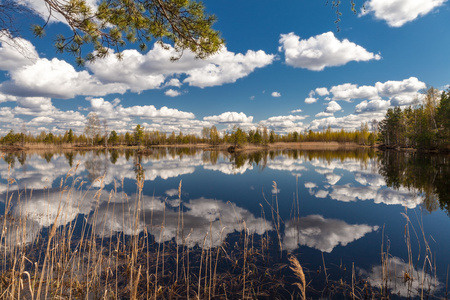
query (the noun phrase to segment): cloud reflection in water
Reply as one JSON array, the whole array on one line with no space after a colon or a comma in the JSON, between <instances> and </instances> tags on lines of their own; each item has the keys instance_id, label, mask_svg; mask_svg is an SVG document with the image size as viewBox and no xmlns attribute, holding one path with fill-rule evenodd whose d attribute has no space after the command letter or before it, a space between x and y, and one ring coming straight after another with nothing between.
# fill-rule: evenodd
<instances>
[{"instance_id":1,"label":"cloud reflection in water","mask_svg":"<svg viewBox=\"0 0 450 300\"><path fill-rule=\"evenodd\" d=\"M402 260L401 258L393 256L389 258L386 266L379 265L373 266L371 270L368 271L363 269L359 269L359 273L370 282L371 285L379 287L384 285L383 276L387 276L387 280L388 286L392 294L401 296L402 297L419 297L423 288L427 296L431 290L432 293L438 291L443 284L435 277L426 272L422 272L420 268L415 268ZM423 266L419 262L418 266ZM411 278L406 281L405 278ZM409 274L405 277L405 273Z\"/></svg>"},{"instance_id":2,"label":"cloud reflection in water","mask_svg":"<svg viewBox=\"0 0 450 300\"><path fill-rule=\"evenodd\" d=\"M331 253L335 247L339 245L344 246L352 242L361 238L370 232L378 230L378 226L371 226L363 224L358 224L352 225L337 219L326 219L320 215L310 215L308 216L299 218L299 220L290 220L286 223L285 234L283 238L283 247L288 250L295 250L300 245L311 247L323 252Z\"/></svg>"},{"instance_id":3,"label":"cloud reflection in water","mask_svg":"<svg viewBox=\"0 0 450 300\"><path fill-rule=\"evenodd\" d=\"M135 210L137 201L134 194L128 203L123 203L114 205L105 203L101 204L98 210L98 218L95 224L97 233L107 235L111 232L123 232L128 235L141 233L145 227L156 239L165 242L174 239L179 243L183 243L182 236L183 231L187 246L193 246L198 245L202 246L206 236L205 247L215 247L220 245L230 233L246 229L251 233L262 234L273 228L265 219L255 217L251 212L232 203L219 200L202 198L195 199L182 203L182 218L178 211L178 201L166 201L161 198L143 196L140 202L140 212L138 224L134 224L136 219Z\"/></svg>"}]
</instances>

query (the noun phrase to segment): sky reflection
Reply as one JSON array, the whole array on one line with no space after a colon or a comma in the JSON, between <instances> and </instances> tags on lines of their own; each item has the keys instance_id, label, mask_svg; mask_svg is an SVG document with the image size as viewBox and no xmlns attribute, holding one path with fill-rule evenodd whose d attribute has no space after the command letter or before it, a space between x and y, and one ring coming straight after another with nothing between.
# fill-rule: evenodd
<instances>
[{"instance_id":1,"label":"sky reflection","mask_svg":"<svg viewBox=\"0 0 450 300\"><path fill-rule=\"evenodd\" d=\"M128 235L138 234L146 230L162 241L175 240L179 243L184 242L191 246L204 244L205 236L209 236L208 247L220 245L231 233L246 229L251 233L263 234L273 229L271 212L279 206L282 223L282 243L286 250L293 251L300 246L306 246L329 254L339 245L344 247L376 230L385 222L372 216L369 223L363 218L353 217L349 220L342 209L325 211L320 205L335 206L340 202L346 205L363 201L371 205L385 204L414 209L422 202L420 195L404 188L395 189L387 188L383 177L377 173L377 158L366 153L335 154L338 160L325 153L270 152L237 156L233 156L227 153L172 149L156 149L148 155L138 156L134 153L111 151L77 153L27 154L25 162L20 164L16 162L9 172L15 183L7 184L8 164L4 161L0 162L0 198L3 202L13 194L13 208L10 212L19 219L24 218L28 227L38 228L29 231L25 243L29 243L40 229L50 226L54 221L61 207L63 212L58 216L57 225L63 225L76 220L78 215L90 216L97 209L97 220L91 223L98 235L106 236L114 232L122 232ZM135 179L142 175L148 183L167 188L158 191L144 192L138 200ZM292 195L296 193L293 183L295 179L299 181L297 185L301 200L301 207L305 206L298 218L292 218ZM222 184L213 186L214 198L202 193L202 188L212 188L201 183L204 177L213 182L216 177ZM265 189L272 192L272 204L259 193L261 182L267 182L264 178L271 178ZM177 185L180 180L189 180L190 184L183 189L179 200ZM242 184L247 186L248 192L231 196L230 190L241 189ZM183 214L183 238L180 233L181 220L180 207ZM274 180L279 181L276 192L271 185ZM256 181L246 184L246 179L254 177ZM257 195L258 199L248 199L249 195ZM239 179L234 183L226 183L233 178ZM273 201L276 197L279 202L276 207ZM140 214L137 219L135 214L139 207ZM264 210L264 219L261 215L261 206ZM350 205L345 210L353 211ZM18 191L22 192L19 202ZM61 181L66 188L60 188ZM194 188L196 196L191 196ZM290 217L283 211L290 212Z\"/></svg>"}]
</instances>

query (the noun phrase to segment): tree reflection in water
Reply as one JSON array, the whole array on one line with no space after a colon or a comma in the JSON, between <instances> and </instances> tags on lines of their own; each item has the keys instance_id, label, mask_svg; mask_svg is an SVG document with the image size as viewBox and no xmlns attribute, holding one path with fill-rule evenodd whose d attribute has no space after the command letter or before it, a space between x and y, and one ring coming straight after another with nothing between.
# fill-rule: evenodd
<instances>
[{"instance_id":1,"label":"tree reflection in water","mask_svg":"<svg viewBox=\"0 0 450 300\"><path fill-rule=\"evenodd\" d=\"M412 152L403 152L388 151L380 153L380 164L379 173L383 176L387 186L397 189L401 187L408 189L423 196L423 205L426 210L430 212L437 210L439 207L443 210L450 216L450 187L449 183L450 173L450 156L446 154L436 154Z\"/></svg>"}]
</instances>

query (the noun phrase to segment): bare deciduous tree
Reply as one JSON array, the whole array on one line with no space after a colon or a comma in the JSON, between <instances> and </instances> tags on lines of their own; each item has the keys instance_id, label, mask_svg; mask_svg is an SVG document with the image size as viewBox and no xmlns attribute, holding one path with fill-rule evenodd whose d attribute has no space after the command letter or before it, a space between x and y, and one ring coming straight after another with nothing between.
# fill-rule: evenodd
<instances>
[{"instance_id":1,"label":"bare deciduous tree","mask_svg":"<svg viewBox=\"0 0 450 300\"><path fill-rule=\"evenodd\" d=\"M99 136L101 132L101 126L100 121L98 115L94 112L92 112L88 114L87 118L87 122L84 131L87 136L91 141L91 145L95 144L94 143L94 139L96 140Z\"/></svg>"}]
</instances>

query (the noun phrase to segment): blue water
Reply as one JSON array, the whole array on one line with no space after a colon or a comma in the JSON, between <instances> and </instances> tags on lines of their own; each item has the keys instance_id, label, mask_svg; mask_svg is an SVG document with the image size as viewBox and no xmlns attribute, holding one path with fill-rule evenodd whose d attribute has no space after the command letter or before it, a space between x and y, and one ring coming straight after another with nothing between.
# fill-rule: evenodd
<instances>
[{"instance_id":1,"label":"blue water","mask_svg":"<svg viewBox=\"0 0 450 300\"><path fill-rule=\"evenodd\" d=\"M143 156L138 159L136 155L120 153L114 163L110 152L73 153L73 167L64 153L53 153L50 159L41 154L29 153L23 165L15 158L10 173L13 183L8 185L8 165L5 160L0 160L0 210L4 212L6 200L13 194L13 207L10 213L18 217L27 216L34 228L27 242L31 243L39 231L50 226L60 203L61 181L67 180L65 186L75 185L78 195L70 201L63 201L65 213L60 225L73 220L80 215L91 215L96 206L95 193L101 190L99 201L99 215L103 217L100 225L109 230L132 234L132 229L113 221L115 217L120 218L135 201L138 191L136 179L140 163L145 177L143 189L142 210L147 217L141 226L157 225L163 217L159 213L164 212L166 225L165 241L173 239L177 220L177 207L182 201L187 231L191 230L191 245L201 244L206 231L212 228L226 236L240 230L244 220L249 231L257 234L274 233L274 227L271 206L279 213L283 252L295 254L305 268L311 271L322 270L324 262L331 277L339 278L343 269L350 271L354 264L357 273L377 285L377 269L380 265L382 248L390 254L392 266L400 278L408 256L404 226L409 225L415 267L418 274L423 269L425 255L430 254L429 258L436 270L439 292L443 293L450 259L448 254L450 249L450 220L446 213L438 209L429 213L422 205L423 194L401 187L397 190L386 187L385 179L378 173L378 157L374 154L339 153L339 155L303 152L295 157L287 151L272 153L257 163L244 158L239 166L234 163L234 157L227 153L215 153L218 161L211 161L209 152L195 151L192 155L170 153L160 149L150 156ZM21 197L22 209L15 209L18 191L32 191L32 196ZM115 189L127 198L119 197L108 201L108 194ZM402 285L393 287L392 293L403 295ZM108 209L114 204L117 208L113 214ZM224 240L217 238L215 247ZM153 224L146 223L151 215ZM181 181L181 196L177 193ZM427 253L425 239L431 251ZM101 180L93 181L100 176L104 176ZM408 223L405 214L411 219Z\"/></svg>"}]
</instances>

